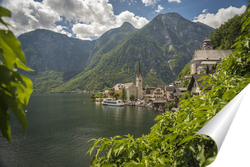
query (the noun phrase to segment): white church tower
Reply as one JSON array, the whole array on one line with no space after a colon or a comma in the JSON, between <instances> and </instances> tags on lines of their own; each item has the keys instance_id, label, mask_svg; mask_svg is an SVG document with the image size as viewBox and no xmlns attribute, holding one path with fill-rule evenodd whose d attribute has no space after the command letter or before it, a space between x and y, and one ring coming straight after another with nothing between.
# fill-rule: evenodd
<instances>
[{"instance_id":1,"label":"white church tower","mask_svg":"<svg viewBox=\"0 0 250 167\"><path fill-rule=\"evenodd\" d=\"M142 99L143 97L142 81L142 78L140 64L140 59L139 57L139 61L138 64L139 62L138 67L138 72L136 76L136 81L137 93L137 97L138 99Z\"/></svg>"}]
</instances>

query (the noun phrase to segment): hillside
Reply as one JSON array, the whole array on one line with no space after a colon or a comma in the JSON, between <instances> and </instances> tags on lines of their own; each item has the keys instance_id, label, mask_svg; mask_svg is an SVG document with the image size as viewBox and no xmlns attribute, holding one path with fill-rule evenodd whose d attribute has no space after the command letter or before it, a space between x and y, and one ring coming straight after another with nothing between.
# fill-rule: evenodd
<instances>
[{"instance_id":1,"label":"hillside","mask_svg":"<svg viewBox=\"0 0 250 167\"><path fill-rule=\"evenodd\" d=\"M46 35L47 30L37 30L33 32L24 34L19 37L24 51L27 57L29 66L36 70L36 75L32 76L35 90L39 92L62 92L75 91L76 89L87 90L102 90L112 87L117 83L131 82L135 82L135 76L138 66L138 55L140 55L143 80L143 86L147 85L154 86L168 84L175 80L180 72L187 63L191 60L194 50L200 48L207 33L208 35L213 29L201 23L195 23L188 20L176 13L168 13L166 14L161 14L157 16L145 26L141 29L137 30L129 23L124 23L121 27L107 31L98 39L94 41L83 41L76 39L70 38L65 35L54 33L54 35ZM40 31L45 31L46 33L39 34ZM79 43L75 44L71 41L76 41ZM39 91L42 87L43 91ZM53 77L55 79L53 84Z\"/></svg>"},{"instance_id":2,"label":"hillside","mask_svg":"<svg viewBox=\"0 0 250 167\"><path fill-rule=\"evenodd\" d=\"M65 83L74 77L81 72L86 68L91 69L100 60L102 55L108 52L118 45L121 40L122 40L136 30L130 23L124 23L121 27L109 30L101 36L98 40L92 41L85 41L68 37L68 36L50 31L46 30L40 30L40 29L27 33L23 34L18 37L22 45L22 48L26 56L27 62L30 67L36 71L34 72L24 73L32 79L34 86L34 92L50 92L52 88L55 88Z\"/></svg>"},{"instance_id":3,"label":"hillside","mask_svg":"<svg viewBox=\"0 0 250 167\"><path fill-rule=\"evenodd\" d=\"M118 83L135 82L135 76L138 66L138 55L140 55L143 80L143 86L148 85L154 86L168 84L174 81L179 73L183 68L191 59L193 55L193 50L200 48L205 37L213 29L200 23L195 23L187 20L178 14L176 13L168 13L164 15L159 15L156 17L149 23L141 29L136 31L123 40L123 42L118 45L111 51L103 55L99 62L95 67L84 71L68 82L52 90L55 92L63 92L66 90L84 89L91 90L97 90L109 88Z\"/></svg>"}]
</instances>

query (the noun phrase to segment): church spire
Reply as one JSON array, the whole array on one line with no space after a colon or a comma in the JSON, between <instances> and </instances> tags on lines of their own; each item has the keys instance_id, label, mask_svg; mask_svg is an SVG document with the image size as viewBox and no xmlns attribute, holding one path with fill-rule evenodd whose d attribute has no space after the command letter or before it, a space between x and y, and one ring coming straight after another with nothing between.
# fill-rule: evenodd
<instances>
[{"instance_id":1,"label":"church spire","mask_svg":"<svg viewBox=\"0 0 250 167\"><path fill-rule=\"evenodd\" d=\"M141 75L140 60L140 54L139 57L138 64L139 62L138 69L138 75L137 73L138 76Z\"/></svg>"}]
</instances>

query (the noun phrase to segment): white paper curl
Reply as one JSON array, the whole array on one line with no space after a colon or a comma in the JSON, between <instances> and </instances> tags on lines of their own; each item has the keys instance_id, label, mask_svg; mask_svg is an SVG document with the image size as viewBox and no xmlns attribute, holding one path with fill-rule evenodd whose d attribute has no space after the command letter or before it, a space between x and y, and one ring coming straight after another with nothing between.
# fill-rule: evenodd
<instances>
[{"instance_id":1,"label":"white paper curl","mask_svg":"<svg viewBox=\"0 0 250 167\"><path fill-rule=\"evenodd\" d=\"M223 166L228 167L234 166L241 167L250 167L250 83L232 100L217 114L202 128L198 131L196 135L200 134L204 134L209 136L214 139L216 143L218 148L218 152L217 156L215 160L209 167L219 167Z\"/></svg>"}]
</instances>

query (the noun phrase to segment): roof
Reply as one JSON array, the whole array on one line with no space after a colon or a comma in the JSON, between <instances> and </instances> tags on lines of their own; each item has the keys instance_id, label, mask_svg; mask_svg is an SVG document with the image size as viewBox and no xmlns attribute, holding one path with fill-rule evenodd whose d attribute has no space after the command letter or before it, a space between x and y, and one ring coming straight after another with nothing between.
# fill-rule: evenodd
<instances>
[{"instance_id":1,"label":"roof","mask_svg":"<svg viewBox=\"0 0 250 167\"><path fill-rule=\"evenodd\" d=\"M173 108L170 110L175 112L179 110L179 108L177 108L173 107Z\"/></svg>"},{"instance_id":2,"label":"roof","mask_svg":"<svg viewBox=\"0 0 250 167\"><path fill-rule=\"evenodd\" d=\"M192 61L190 62L197 60L212 60L217 61L215 60L219 61L226 57L228 57L226 56L232 53L232 50L195 50L194 54L192 58Z\"/></svg>"},{"instance_id":3,"label":"roof","mask_svg":"<svg viewBox=\"0 0 250 167\"><path fill-rule=\"evenodd\" d=\"M125 88L129 88L130 86L134 84L135 83L126 83L124 84Z\"/></svg>"},{"instance_id":4,"label":"roof","mask_svg":"<svg viewBox=\"0 0 250 167\"><path fill-rule=\"evenodd\" d=\"M194 83L195 81L197 83L201 91L202 88L201 85L203 81L204 80L198 81L201 77L205 75L208 76L210 75L206 74L193 74L190 82L188 88L188 90L191 90ZM211 87L207 87L206 90L211 90ZM206 82L205 86L207 84Z\"/></svg>"},{"instance_id":5,"label":"roof","mask_svg":"<svg viewBox=\"0 0 250 167\"><path fill-rule=\"evenodd\" d=\"M213 65L217 64L217 61L203 61L199 64L202 65L207 65L212 64Z\"/></svg>"},{"instance_id":6,"label":"roof","mask_svg":"<svg viewBox=\"0 0 250 167\"><path fill-rule=\"evenodd\" d=\"M186 91L187 91L187 88L185 87L178 87L178 88L181 92Z\"/></svg>"},{"instance_id":7,"label":"roof","mask_svg":"<svg viewBox=\"0 0 250 167\"><path fill-rule=\"evenodd\" d=\"M182 94L181 89L180 91L179 87L175 87L175 90L173 91L173 95L177 97L178 98L180 98Z\"/></svg>"},{"instance_id":8,"label":"roof","mask_svg":"<svg viewBox=\"0 0 250 167\"><path fill-rule=\"evenodd\" d=\"M118 83L120 84L116 84L113 88L116 90L121 90L124 85L125 84Z\"/></svg>"},{"instance_id":9,"label":"roof","mask_svg":"<svg viewBox=\"0 0 250 167\"><path fill-rule=\"evenodd\" d=\"M174 91L175 87L173 86L165 86L165 91Z\"/></svg>"},{"instance_id":10,"label":"roof","mask_svg":"<svg viewBox=\"0 0 250 167\"><path fill-rule=\"evenodd\" d=\"M154 100L153 103L164 103L165 105L166 101L167 100Z\"/></svg>"},{"instance_id":11,"label":"roof","mask_svg":"<svg viewBox=\"0 0 250 167\"><path fill-rule=\"evenodd\" d=\"M154 89L157 90L155 89L160 88L162 90L164 90L164 86L158 86Z\"/></svg>"}]
</instances>

